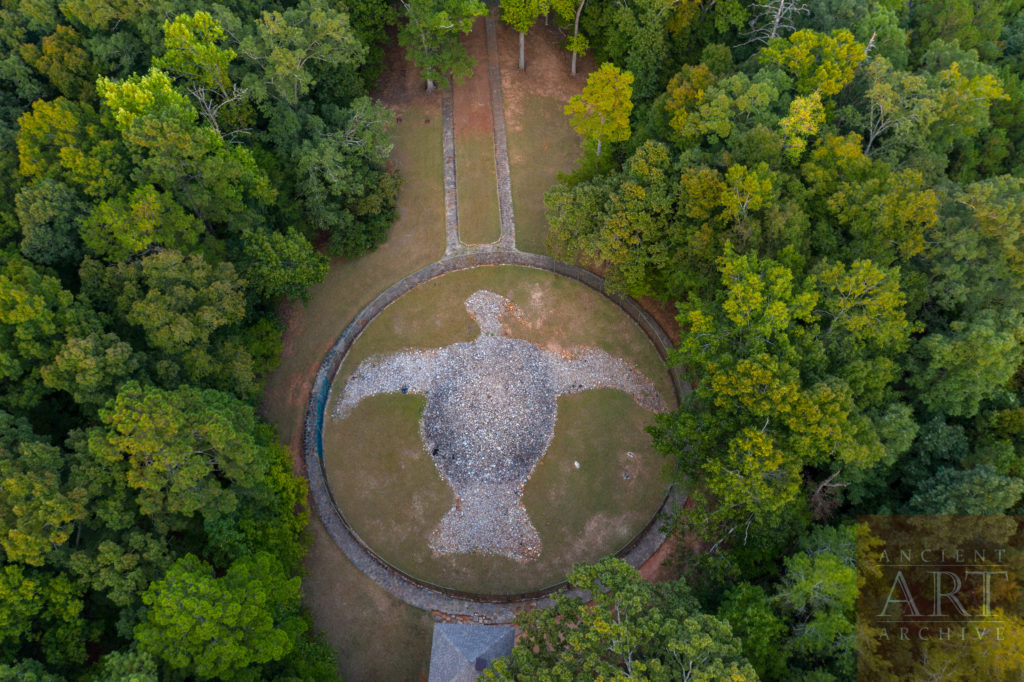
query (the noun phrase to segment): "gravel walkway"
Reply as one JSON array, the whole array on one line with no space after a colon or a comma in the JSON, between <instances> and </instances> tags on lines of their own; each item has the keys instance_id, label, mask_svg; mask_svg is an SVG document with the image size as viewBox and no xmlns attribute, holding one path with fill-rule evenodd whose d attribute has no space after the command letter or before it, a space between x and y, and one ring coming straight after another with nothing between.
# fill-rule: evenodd
<instances>
[{"instance_id":1,"label":"gravel walkway","mask_svg":"<svg viewBox=\"0 0 1024 682\"><path fill-rule=\"evenodd\" d=\"M481 289L467 299L466 308L482 330L476 341L453 344L441 349L419 350L372 357L362 362L349 379L335 411L335 418L345 418L359 401L374 394L402 392L428 396L420 426L422 439L441 475L455 493L455 504L432 535L429 544L438 554L477 553L501 555L524 562L539 557L541 541L521 501L523 488L554 437L558 396L598 388L613 388L629 393L645 409L664 412L668 408L651 381L629 363L592 347L559 353L543 350L530 342L503 336L502 318L522 315L514 303L497 294Z\"/></svg>"},{"instance_id":2,"label":"gravel walkway","mask_svg":"<svg viewBox=\"0 0 1024 682\"><path fill-rule=\"evenodd\" d=\"M451 255L459 249L460 243L458 224L458 214L456 172L455 139L452 86L441 91L442 117L443 173L446 229L446 256Z\"/></svg>"}]
</instances>

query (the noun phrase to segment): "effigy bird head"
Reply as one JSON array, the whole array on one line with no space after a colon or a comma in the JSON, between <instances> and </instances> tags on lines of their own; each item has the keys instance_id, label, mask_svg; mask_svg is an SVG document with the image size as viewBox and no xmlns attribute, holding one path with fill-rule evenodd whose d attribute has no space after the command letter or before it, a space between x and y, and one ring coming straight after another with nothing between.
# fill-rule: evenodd
<instances>
[{"instance_id":1,"label":"effigy bird head","mask_svg":"<svg viewBox=\"0 0 1024 682\"><path fill-rule=\"evenodd\" d=\"M470 316L476 321L480 328L482 336L499 336L503 334L501 319L503 315L510 314L518 318L522 316L522 311L515 303L501 295L485 290L478 290L466 299L465 306Z\"/></svg>"}]
</instances>

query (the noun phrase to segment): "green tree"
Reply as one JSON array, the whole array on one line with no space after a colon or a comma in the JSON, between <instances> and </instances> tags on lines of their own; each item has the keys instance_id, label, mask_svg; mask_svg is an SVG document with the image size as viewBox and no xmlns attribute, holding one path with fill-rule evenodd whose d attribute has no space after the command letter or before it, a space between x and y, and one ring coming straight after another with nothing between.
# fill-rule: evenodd
<instances>
[{"instance_id":1,"label":"green tree","mask_svg":"<svg viewBox=\"0 0 1024 682\"><path fill-rule=\"evenodd\" d=\"M22 230L21 253L34 262L44 265L65 265L77 263L83 253L79 236L79 224L85 209L83 203L67 185L62 182L42 177L22 189L15 197L15 210Z\"/></svg>"},{"instance_id":2,"label":"green tree","mask_svg":"<svg viewBox=\"0 0 1024 682\"><path fill-rule=\"evenodd\" d=\"M35 406L47 391L41 377L41 368L55 358L66 335L85 332L93 323L89 315L75 302L71 293L64 289L55 277L38 271L22 257L9 257L0 273L0 390L0 407L10 409L26 409Z\"/></svg>"},{"instance_id":3,"label":"green tree","mask_svg":"<svg viewBox=\"0 0 1024 682\"><path fill-rule=\"evenodd\" d=\"M401 0L406 23L400 27L398 36L399 44L406 49L407 56L420 70L429 91L433 91L437 82L443 88L448 87L451 78L459 82L472 72L473 62L459 42L458 34L469 34L476 18L488 12L485 4L479 0Z\"/></svg>"},{"instance_id":4,"label":"green tree","mask_svg":"<svg viewBox=\"0 0 1024 682\"><path fill-rule=\"evenodd\" d=\"M785 558L783 576L777 588L777 596L783 609L793 619L792 634L786 646L804 669L828 672L841 680L855 674L855 608L858 589L857 584L855 530L851 525L837 529L817 526L802 542L801 551Z\"/></svg>"},{"instance_id":5,"label":"green tree","mask_svg":"<svg viewBox=\"0 0 1024 682\"><path fill-rule=\"evenodd\" d=\"M852 260L869 259L879 265L888 266L921 254L939 223L939 197L920 171L910 168L895 170L887 163L876 161L864 155L860 137L852 134L844 137L826 136L819 139L801 168L804 181L813 194L808 211L818 218L814 227L814 238L818 252Z\"/></svg>"},{"instance_id":6,"label":"green tree","mask_svg":"<svg viewBox=\"0 0 1024 682\"><path fill-rule=\"evenodd\" d=\"M908 35L903 7L900 3L883 1L866 3L858 0L812 0L805 5L811 11L805 18L804 25L822 33L826 33L843 28L850 30L858 42L871 47L870 56L881 55L900 69L906 69L909 58Z\"/></svg>"},{"instance_id":7,"label":"green tree","mask_svg":"<svg viewBox=\"0 0 1024 682\"><path fill-rule=\"evenodd\" d=\"M153 61L153 65L181 79L185 90L192 98L199 112L210 126L223 137L232 138L246 131L250 114L247 105L249 90L234 83L228 70L237 54L234 50L219 46L225 39L224 29L208 12L197 12L192 15L181 15L163 24L165 53Z\"/></svg>"},{"instance_id":8,"label":"green tree","mask_svg":"<svg viewBox=\"0 0 1024 682\"><path fill-rule=\"evenodd\" d=\"M995 59L1000 53L999 38L1003 25L1002 12L1019 11L1019 4L1005 0L986 2L979 0L935 0L915 9L911 17L911 29L914 35L914 51L920 56L935 39L947 42L957 41L964 49L976 49L987 59Z\"/></svg>"},{"instance_id":9,"label":"green tree","mask_svg":"<svg viewBox=\"0 0 1024 682\"><path fill-rule=\"evenodd\" d=\"M786 625L773 609L770 598L761 587L744 582L727 592L717 612L719 618L728 622L733 633L741 642L743 655L755 669L760 679L780 679L786 667L786 652L782 646L788 633Z\"/></svg>"},{"instance_id":10,"label":"green tree","mask_svg":"<svg viewBox=\"0 0 1024 682\"><path fill-rule=\"evenodd\" d=\"M327 258L315 251L310 243L297 231L292 228L285 234L263 230L246 233L243 237L243 256L241 260L242 273L250 283L250 288L269 301L275 301L283 296L304 301L308 300L308 288L324 279L328 270Z\"/></svg>"},{"instance_id":11,"label":"green tree","mask_svg":"<svg viewBox=\"0 0 1024 682\"><path fill-rule=\"evenodd\" d=\"M0 448L0 542L8 562L19 562L34 566L42 566L48 553L67 542L77 522L85 517L86 492L79 488L66 488L62 480L62 470L66 471L65 455L59 449L38 441L24 441Z\"/></svg>"},{"instance_id":12,"label":"green tree","mask_svg":"<svg viewBox=\"0 0 1024 682\"><path fill-rule=\"evenodd\" d=\"M74 99L90 99L94 93L93 86L96 75L96 70L90 59L88 52L83 47L83 38L75 29L68 26L60 25L55 27L54 33L43 38L38 45L34 43L25 43L20 50L24 60L46 76L50 81L64 96Z\"/></svg>"},{"instance_id":13,"label":"green tree","mask_svg":"<svg viewBox=\"0 0 1024 682\"><path fill-rule=\"evenodd\" d=\"M156 353L150 356L150 369L157 378L169 385L176 385L186 379L193 383L203 383L247 396L256 391L255 376L258 361L239 328L246 314L244 285L231 263L225 262L213 267L199 254L186 257L175 251L160 251L137 261L104 267L94 261L85 261L81 270L84 291L94 301L107 301L118 320L141 333L146 345ZM111 301L110 290L119 292Z\"/></svg>"},{"instance_id":14,"label":"green tree","mask_svg":"<svg viewBox=\"0 0 1024 682\"><path fill-rule=\"evenodd\" d=\"M393 146L388 135L394 124L394 114L384 106L362 96L341 117L337 129L329 129L321 123L311 127L295 151L296 192L301 200L305 218L310 225L330 236L329 248L332 253L348 256L358 255L373 248L383 241L396 216L397 191L401 183L398 175L387 163Z\"/></svg>"},{"instance_id":15,"label":"green tree","mask_svg":"<svg viewBox=\"0 0 1024 682\"><path fill-rule=\"evenodd\" d=\"M95 626L85 622L82 589L63 574L53 575L41 570L14 564L0 566L0 651L5 661L14 660L22 646L27 652L35 649L44 661L54 667L74 666L79 667L87 660L85 642L97 634Z\"/></svg>"},{"instance_id":16,"label":"green tree","mask_svg":"<svg viewBox=\"0 0 1024 682\"><path fill-rule=\"evenodd\" d=\"M119 192L128 181L129 161L116 131L109 129L106 123L96 111L86 104L71 101L62 97L51 101L38 100L18 120L17 146L19 157L19 171L22 176L61 179L69 186L80 189L87 197L104 198Z\"/></svg>"},{"instance_id":17,"label":"green tree","mask_svg":"<svg viewBox=\"0 0 1024 682\"><path fill-rule=\"evenodd\" d=\"M144 620L135 629L135 638L141 650L166 663L171 669L203 678L230 679L253 664L261 664L282 659L295 647L295 641L308 626L300 615L299 579L287 577L276 559L265 552L238 559L222 577L216 577L213 568L192 554L176 561L161 580L154 582L141 598L149 608Z\"/></svg>"},{"instance_id":18,"label":"green tree","mask_svg":"<svg viewBox=\"0 0 1024 682\"><path fill-rule=\"evenodd\" d=\"M321 0L301 0L298 4L282 11L264 11L256 26L255 34L241 39L238 52L262 68L262 79L249 78L243 84L253 88L256 99L263 99L265 91L280 98L293 107L298 105L301 98L309 93L311 88L335 71L355 73L366 59L366 47L361 44L350 26L348 14L333 7Z\"/></svg>"},{"instance_id":19,"label":"green tree","mask_svg":"<svg viewBox=\"0 0 1024 682\"><path fill-rule=\"evenodd\" d=\"M643 580L638 571L619 559L609 558L593 565L577 564L567 578L573 587L590 592L591 602L556 594L554 607L523 612L516 620L524 632L509 658L497 660L484 674L485 678L502 680L533 679L567 680L582 679L704 679L757 680L756 673L744 659L727 623L700 612L698 604L681 581L653 585Z\"/></svg>"},{"instance_id":20,"label":"green tree","mask_svg":"<svg viewBox=\"0 0 1024 682\"><path fill-rule=\"evenodd\" d=\"M133 76L119 83L101 77L96 88L110 111L126 145L132 150L137 169L133 176L142 184L150 183L173 194L175 199L206 225L212 223L238 230L261 221L249 203L267 205L273 202L276 194L248 148L226 143L214 127L199 124L197 111L186 96L177 91L168 75L154 68L144 76Z\"/></svg>"},{"instance_id":21,"label":"green tree","mask_svg":"<svg viewBox=\"0 0 1024 682\"><path fill-rule=\"evenodd\" d=\"M557 253L571 257L580 255L611 266L607 276L609 288L637 296L661 293L675 263L671 239L674 193L671 184L669 152L667 146L648 140L631 157L622 172L612 175L602 182L584 183L572 188L554 187L546 197L552 242Z\"/></svg>"},{"instance_id":22,"label":"green tree","mask_svg":"<svg viewBox=\"0 0 1024 682\"><path fill-rule=\"evenodd\" d=\"M115 651L105 655L99 665L102 672L96 682L159 682L158 667L156 662L152 656L145 652L136 650L129 651Z\"/></svg>"},{"instance_id":23,"label":"green tree","mask_svg":"<svg viewBox=\"0 0 1024 682\"><path fill-rule=\"evenodd\" d=\"M0 681L5 682L63 682L63 678L58 675L49 673L44 665L33 659L25 659L11 664L5 663L0 665Z\"/></svg>"},{"instance_id":24,"label":"green tree","mask_svg":"<svg viewBox=\"0 0 1024 682\"><path fill-rule=\"evenodd\" d=\"M596 71L591 73L581 95L574 95L564 109L565 113L574 129L589 143L596 142L596 154L600 157L602 142L606 139L612 143L629 139L630 131L629 118L633 108L632 91L633 76L630 72L621 70L610 63L605 63Z\"/></svg>"},{"instance_id":25,"label":"green tree","mask_svg":"<svg viewBox=\"0 0 1024 682\"><path fill-rule=\"evenodd\" d=\"M137 375L143 364L144 358L132 349L131 345L112 333L93 332L86 336L68 338L64 343L51 363L42 367L40 371L44 384L50 388L67 392L76 403L95 409L102 407L114 395L121 384Z\"/></svg>"},{"instance_id":26,"label":"green tree","mask_svg":"<svg viewBox=\"0 0 1024 682\"><path fill-rule=\"evenodd\" d=\"M82 223L81 236L88 251L106 260L115 262L122 261L150 249L158 247L188 251L196 245L204 230L201 222L187 213L168 193L159 191L152 185L145 185L136 188L126 196L121 196L100 202Z\"/></svg>"},{"instance_id":27,"label":"green tree","mask_svg":"<svg viewBox=\"0 0 1024 682\"><path fill-rule=\"evenodd\" d=\"M170 392L130 381L122 387L115 398L99 415L108 428L106 441L112 458L117 453L128 461L127 485L135 490L140 511L166 526L181 527L180 519L200 513L204 518L214 520L234 511L239 503L234 486L253 487L267 471L264 451L254 437L255 417L252 409L226 393L182 387Z\"/></svg>"},{"instance_id":28,"label":"green tree","mask_svg":"<svg viewBox=\"0 0 1024 682\"><path fill-rule=\"evenodd\" d=\"M1024 497L1024 481L1018 477L999 475L991 466L984 465L964 470L943 467L931 477L919 482L917 491L908 503L908 511L915 514L980 515L993 515L1007 513Z\"/></svg>"},{"instance_id":29,"label":"green tree","mask_svg":"<svg viewBox=\"0 0 1024 682\"><path fill-rule=\"evenodd\" d=\"M1017 311L1008 318L991 310L985 310L972 318L956 320L950 324L948 331L931 333L921 339L912 352L909 381L917 391L918 399L931 410L947 414L968 417L976 415L983 399L1001 394L1024 358L1024 323Z\"/></svg>"},{"instance_id":30,"label":"green tree","mask_svg":"<svg viewBox=\"0 0 1024 682\"><path fill-rule=\"evenodd\" d=\"M783 67L796 78L796 91L802 95L808 95L817 90L825 97L836 95L854 78L856 67L867 57L865 46L857 42L846 28L834 31L828 35L805 29L797 31L786 39L776 38L760 53L760 60L764 63L773 63Z\"/></svg>"},{"instance_id":31,"label":"green tree","mask_svg":"<svg viewBox=\"0 0 1024 682\"><path fill-rule=\"evenodd\" d=\"M545 15L551 10L547 0L504 0L501 4L501 17L504 22L519 33L519 70L525 70L525 38L526 34L540 16Z\"/></svg>"}]
</instances>

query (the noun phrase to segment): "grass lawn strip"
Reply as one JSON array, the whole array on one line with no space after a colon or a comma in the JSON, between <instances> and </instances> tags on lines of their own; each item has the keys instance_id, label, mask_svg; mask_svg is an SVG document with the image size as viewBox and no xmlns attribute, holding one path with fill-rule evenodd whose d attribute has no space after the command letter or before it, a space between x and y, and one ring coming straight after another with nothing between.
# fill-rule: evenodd
<instances>
[{"instance_id":1,"label":"grass lawn strip","mask_svg":"<svg viewBox=\"0 0 1024 682\"><path fill-rule=\"evenodd\" d=\"M548 97L534 97L528 108L517 117L516 125L507 127L513 204L516 218L516 247L521 250L548 255L547 240L549 228L545 213L544 194L557 180L558 173L572 171L580 154L580 138L572 129L563 113L564 102Z\"/></svg>"},{"instance_id":2,"label":"grass lawn strip","mask_svg":"<svg viewBox=\"0 0 1024 682\"><path fill-rule=\"evenodd\" d=\"M482 244L496 242L500 236L500 217L496 182L493 137L489 130L485 133L460 130L456 115L456 161L459 233L461 241L467 244ZM456 102L459 97L456 90Z\"/></svg>"}]
</instances>

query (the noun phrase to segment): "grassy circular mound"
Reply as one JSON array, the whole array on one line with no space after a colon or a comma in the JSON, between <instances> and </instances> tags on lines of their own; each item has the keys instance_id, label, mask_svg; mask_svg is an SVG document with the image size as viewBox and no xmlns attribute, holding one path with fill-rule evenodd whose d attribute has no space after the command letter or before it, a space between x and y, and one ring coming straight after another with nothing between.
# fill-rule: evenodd
<instances>
[{"instance_id":1,"label":"grassy circular mound","mask_svg":"<svg viewBox=\"0 0 1024 682\"><path fill-rule=\"evenodd\" d=\"M559 397L556 431L547 452L536 466L523 492L523 503L542 540L541 557L525 563L499 556L475 554L438 555L427 545L431 534L455 500L452 491L439 475L419 436L419 423L426 397L388 393L364 399L345 420L330 417L350 374L366 357L408 349L427 349L475 339L480 331L463 304L474 291L486 288L515 302L523 310L522 320L507 320L508 336L529 340L547 351L592 346L629 361L652 380L670 406L675 402L667 371L647 337L616 305L582 284L549 272L513 266L492 266L452 273L418 286L379 314L355 342L335 378L323 430L323 454L327 476L336 502L354 531L386 561L411 576L449 589L488 594L510 594L534 591L561 581L574 562L593 561L618 550L646 526L662 502L668 485L662 473L664 460L654 453L644 429L654 418L624 393L607 388Z\"/></svg>"}]
</instances>

